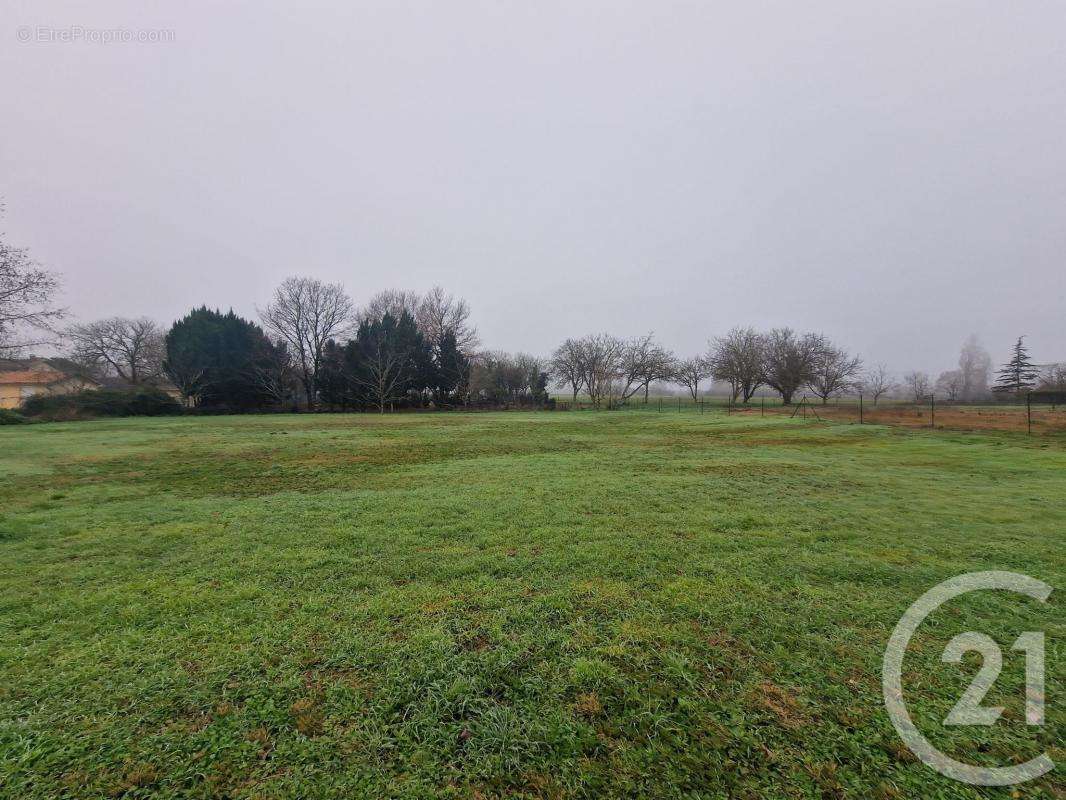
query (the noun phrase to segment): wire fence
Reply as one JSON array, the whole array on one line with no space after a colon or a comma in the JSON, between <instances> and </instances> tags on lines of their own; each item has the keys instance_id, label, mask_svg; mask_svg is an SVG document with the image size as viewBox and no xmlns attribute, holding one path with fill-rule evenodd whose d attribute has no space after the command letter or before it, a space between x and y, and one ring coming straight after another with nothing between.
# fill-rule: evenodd
<instances>
[{"instance_id":1,"label":"wire fence","mask_svg":"<svg viewBox=\"0 0 1066 800\"><path fill-rule=\"evenodd\" d=\"M951 430L992 430L1018 432L1031 435L1066 433L1066 393L1035 392L1020 397L978 403L948 401L928 395L917 400L881 399L875 401L865 396L833 398L827 401L802 395L787 406L777 397L754 397L748 403L734 402L729 397L711 396L697 399L679 396L630 397L625 403L612 399L596 404L585 398L555 398L555 409L562 411L608 411L617 412L638 411L662 414L705 414L710 413L753 417L782 416L837 423L893 425L906 427Z\"/></svg>"}]
</instances>

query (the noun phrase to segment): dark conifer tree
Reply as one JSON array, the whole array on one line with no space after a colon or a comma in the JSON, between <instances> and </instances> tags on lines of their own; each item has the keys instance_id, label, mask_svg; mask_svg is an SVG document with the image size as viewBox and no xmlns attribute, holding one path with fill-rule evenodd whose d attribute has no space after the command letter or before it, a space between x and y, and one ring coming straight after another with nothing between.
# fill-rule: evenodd
<instances>
[{"instance_id":1,"label":"dark conifer tree","mask_svg":"<svg viewBox=\"0 0 1066 800\"><path fill-rule=\"evenodd\" d=\"M237 316L232 310L225 314L205 307L194 310L173 325L165 339L166 356L163 369L185 396L198 406L240 409L256 408L281 402L286 392L287 354L267 338L260 327Z\"/></svg>"},{"instance_id":2,"label":"dark conifer tree","mask_svg":"<svg viewBox=\"0 0 1066 800\"><path fill-rule=\"evenodd\" d=\"M1031 362L1027 349L1024 345L1024 336L1018 338L1013 350L1012 357L997 373L997 381L993 388L994 392L1005 394L1009 393L1020 394L1033 388L1039 376L1038 368Z\"/></svg>"}]
</instances>

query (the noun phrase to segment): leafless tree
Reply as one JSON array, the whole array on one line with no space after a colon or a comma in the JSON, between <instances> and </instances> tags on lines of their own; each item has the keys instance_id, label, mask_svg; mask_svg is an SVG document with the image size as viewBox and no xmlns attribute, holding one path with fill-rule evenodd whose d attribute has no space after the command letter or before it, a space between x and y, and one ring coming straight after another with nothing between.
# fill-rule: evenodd
<instances>
[{"instance_id":1,"label":"leafless tree","mask_svg":"<svg viewBox=\"0 0 1066 800\"><path fill-rule=\"evenodd\" d=\"M875 407L882 396L893 391L897 385L894 381L886 365L882 363L877 365L864 375L861 386L864 392L870 395Z\"/></svg>"},{"instance_id":2,"label":"leafless tree","mask_svg":"<svg viewBox=\"0 0 1066 800\"><path fill-rule=\"evenodd\" d=\"M914 371L907 373L904 377L904 382L913 395L916 403L920 403L925 398L929 396L931 384L930 378L927 373L919 371Z\"/></svg>"},{"instance_id":3,"label":"leafless tree","mask_svg":"<svg viewBox=\"0 0 1066 800\"><path fill-rule=\"evenodd\" d=\"M781 394L783 403L787 405L791 404L793 396L799 388L813 379L817 356L825 346L824 338L816 334L806 334L799 336L790 328L779 328L771 331L764 339L764 382L773 389Z\"/></svg>"},{"instance_id":4,"label":"leafless tree","mask_svg":"<svg viewBox=\"0 0 1066 800\"><path fill-rule=\"evenodd\" d=\"M0 236L0 357L13 357L26 348L54 343L55 337L51 325L62 317L64 312L51 305L59 287L57 277L31 259L26 249L9 246ZM20 337L20 333L26 329L34 329L42 334L30 339Z\"/></svg>"},{"instance_id":5,"label":"leafless tree","mask_svg":"<svg viewBox=\"0 0 1066 800\"><path fill-rule=\"evenodd\" d=\"M474 359L471 370L470 385L471 395L479 400L511 404L540 404L547 400L546 385L547 379L546 366L543 360L531 355L520 353L512 355L502 351L480 352Z\"/></svg>"},{"instance_id":6,"label":"leafless tree","mask_svg":"<svg viewBox=\"0 0 1066 800\"><path fill-rule=\"evenodd\" d=\"M714 340L708 357L714 378L729 383L732 391L732 398L734 402L740 397L746 404L764 382L765 338L752 328L735 327L724 336Z\"/></svg>"},{"instance_id":7,"label":"leafless tree","mask_svg":"<svg viewBox=\"0 0 1066 800\"><path fill-rule=\"evenodd\" d=\"M694 401L699 399L699 384L712 376L712 368L706 357L698 356L679 361L675 364L674 380L686 388L692 397Z\"/></svg>"},{"instance_id":8,"label":"leafless tree","mask_svg":"<svg viewBox=\"0 0 1066 800\"><path fill-rule=\"evenodd\" d=\"M466 300L449 295L439 286L435 286L419 300L414 318L420 331L430 345L437 348L445 335L450 331L455 338L458 349L468 357L476 351L480 343L477 330L470 322L470 309Z\"/></svg>"},{"instance_id":9,"label":"leafless tree","mask_svg":"<svg viewBox=\"0 0 1066 800\"><path fill-rule=\"evenodd\" d=\"M639 391L643 390L647 401L650 384L658 380L670 380L673 376L675 360L673 354L655 342L653 334L635 338L623 343L619 353L613 392L621 402L625 402Z\"/></svg>"},{"instance_id":10,"label":"leafless tree","mask_svg":"<svg viewBox=\"0 0 1066 800\"><path fill-rule=\"evenodd\" d=\"M992 361L988 352L980 343L976 335L972 333L967 339L961 350L958 362L962 383L959 393L960 399L967 400L979 399L988 394L990 377L992 369Z\"/></svg>"},{"instance_id":11,"label":"leafless tree","mask_svg":"<svg viewBox=\"0 0 1066 800\"><path fill-rule=\"evenodd\" d=\"M598 408L605 399L610 401L614 389L614 385L620 374L620 363L626 344L623 340L608 334L589 335L580 340L580 371L581 383L585 388L593 405Z\"/></svg>"},{"instance_id":12,"label":"leafless tree","mask_svg":"<svg viewBox=\"0 0 1066 800\"><path fill-rule=\"evenodd\" d=\"M946 400L954 402L960 398L964 387L964 378L962 370L949 370L941 373L937 380L935 385L936 391L942 394Z\"/></svg>"},{"instance_id":13,"label":"leafless tree","mask_svg":"<svg viewBox=\"0 0 1066 800\"><path fill-rule=\"evenodd\" d=\"M275 404L283 404L293 396L293 390L298 380L294 370L293 360L288 350L287 344L283 339L268 343L262 350L248 365L247 371L250 382Z\"/></svg>"},{"instance_id":14,"label":"leafless tree","mask_svg":"<svg viewBox=\"0 0 1066 800\"><path fill-rule=\"evenodd\" d=\"M422 298L417 292L407 290L387 289L374 295L366 305L358 311L358 321L378 322L388 313L396 320L399 320L405 311L416 321Z\"/></svg>"},{"instance_id":15,"label":"leafless tree","mask_svg":"<svg viewBox=\"0 0 1066 800\"><path fill-rule=\"evenodd\" d=\"M1047 365L1041 370L1040 381L1038 388L1043 391L1062 392L1066 392L1066 363L1057 363Z\"/></svg>"},{"instance_id":16,"label":"leafless tree","mask_svg":"<svg viewBox=\"0 0 1066 800\"><path fill-rule=\"evenodd\" d=\"M567 339L553 352L549 364L549 374L558 386L564 386L571 389L573 402L576 403L578 395L583 384L582 369L582 347L579 341L572 339Z\"/></svg>"},{"instance_id":17,"label":"leafless tree","mask_svg":"<svg viewBox=\"0 0 1066 800\"><path fill-rule=\"evenodd\" d=\"M827 403L829 398L838 396L855 388L858 383L858 376L863 363L859 357L850 355L846 350L834 346L823 339L822 344L816 353L812 370L812 376L808 382L809 389L821 399L823 405Z\"/></svg>"},{"instance_id":18,"label":"leafless tree","mask_svg":"<svg viewBox=\"0 0 1066 800\"><path fill-rule=\"evenodd\" d=\"M134 319L116 317L72 326L65 331L65 335L72 345L72 358L97 374L117 376L130 385L137 385L158 379L163 373L162 367L165 354L163 333L158 325L148 318Z\"/></svg>"},{"instance_id":19,"label":"leafless tree","mask_svg":"<svg viewBox=\"0 0 1066 800\"><path fill-rule=\"evenodd\" d=\"M271 303L259 313L264 327L287 345L306 396L308 408L313 409L317 399L317 380L322 364L323 352L327 341L343 336L350 331L354 320L354 308L352 302L340 284L331 284L310 278L289 277L276 289Z\"/></svg>"}]
</instances>

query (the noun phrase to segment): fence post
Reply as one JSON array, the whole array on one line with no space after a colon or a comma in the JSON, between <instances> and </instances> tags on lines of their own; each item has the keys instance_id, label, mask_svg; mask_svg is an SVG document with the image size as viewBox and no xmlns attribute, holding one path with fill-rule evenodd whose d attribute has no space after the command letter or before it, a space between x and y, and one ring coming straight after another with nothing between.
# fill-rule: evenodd
<instances>
[{"instance_id":1,"label":"fence post","mask_svg":"<svg viewBox=\"0 0 1066 800\"><path fill-rule=\"evenodd\" d=\"M658 399L658 411L661 412L662 410L662 399L661 395Z\"/></svg>"},{"instance_id":2,"label":"fence post","mask_svg":"<svg viewBox=\"0 0 1066 800\"><path fill-rule=\"evenodd\" d=\"M1031 422L1032 424L1031 415L1031 392L1027 392L1027 423L1028 435L1031 436L1032 431Z\"/></svg>"},{"instance_id":3,"label":"fence post","mask_svg":"<svg viewBox=\"0 0 1066 800\"><path fill-rule=\"evenodd\" d=\"M935 429L935 394L930 394L931 412L931 422L930 427Z\"/></svg>"},{"instance_id":4,"label":"fence post","mask_svg":"<svg viewBox=\"0 0 1066 800\"><path fill-rule=\"evenodd\" d=\"M678 397L678 412L680 413L681 411L682 399L680 395Z\"/></svg>"},{"instance_id":5,"label":"fence post","mask_svg":"<svg viewBox=\"0 0 1066 800\"><path fill-rule=\"evenodd\" d=\"M860 392L859 397L859 424L862 425L863 423L863 396Z\"/></svg>"},{"instance_id":6,"label":"fence post","mask_svg":"<svg viewBox=\"0 0 1066 800\"><path fill-rule=\"evenodd\" d=\"M761 411L760 416L765 416L765 396L762 396L761 401Z\"/></svg>"}]
</instances>

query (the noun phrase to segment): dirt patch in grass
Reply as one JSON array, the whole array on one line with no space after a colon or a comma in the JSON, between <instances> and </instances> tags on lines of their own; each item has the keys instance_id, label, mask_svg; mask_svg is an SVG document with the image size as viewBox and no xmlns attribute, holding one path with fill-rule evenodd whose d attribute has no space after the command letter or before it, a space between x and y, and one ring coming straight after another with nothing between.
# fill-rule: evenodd
<instances>
[{"instance_id":1,"label":"dirt patch in grass","mask_svg":"<svg viewBox=\"0 0 1066 800\"><path fill-rule=\"evenodd\" d=\"M797 698L789 691L767 680L760 683L755 691L755 699L760 706L774 715L782 726L788 729L793 730L800 728L807 722L807 718Z\"/></svg>"},{"instance_id":2,"label":"dirt patch in grass","mask_svg":"<svg viewBox=\"0 0 1066 800\"><path fill-rule=\"evenodd\" d=\"M960 406L938 405L932 414L929 405L899 405L874 407L867 404L863 408L863 421L867 424L877 424L916 428L931 428L934 421L937 429L968 431L998 431L1024 433L1029 429L1025 406ZM1035 407L1032 412L1033 433L1054 434L1066 433L1066 408L1056 407L1055 411L1047 407ZM857 404L843 403L839 405L814 406L816 413L824 419L836 422L859 422L859 410ZM766 412L779 416L793 414L791 409L776 407Z\"/></svg>"}]
</instances>

